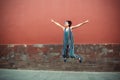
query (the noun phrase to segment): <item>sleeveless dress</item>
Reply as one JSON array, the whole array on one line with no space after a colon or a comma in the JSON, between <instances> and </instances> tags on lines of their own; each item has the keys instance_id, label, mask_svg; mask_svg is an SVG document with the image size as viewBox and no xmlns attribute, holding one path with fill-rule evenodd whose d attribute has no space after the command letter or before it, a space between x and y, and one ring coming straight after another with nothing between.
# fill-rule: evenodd
<instances>
[{"instance_id":1,"label":"sleeveless dress","mask_svg":"<svg viewBox=\"0 0 120 80\"><path fill-rule=\"evenodd\" d=\"M63 45L62 54L63 58L70 58L68 57L75 58L79 58L81 57L76 54L74 54L74 41L72 32L70 28L65 28L64 31Z\"/></svg>"}]
</instances>

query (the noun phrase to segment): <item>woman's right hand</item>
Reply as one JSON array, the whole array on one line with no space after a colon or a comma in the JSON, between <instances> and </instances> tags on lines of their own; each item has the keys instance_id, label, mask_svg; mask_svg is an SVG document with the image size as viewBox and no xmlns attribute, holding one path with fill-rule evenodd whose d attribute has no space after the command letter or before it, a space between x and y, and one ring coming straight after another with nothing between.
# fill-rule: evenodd
<instances>
[{"instance_id":1,"label":"woman's right hand","mask_svg":"<svg viewBox=\"0 0 120 80\"><path fill-rule=\"evenodd\" d=\"M85 23L88 23L89 21L90 20L86 20Z\"/></svg>"},{"instance_id":2,"label":"woman's right hand","mask_svg":"<svg viewBox=\"0 0 120 80\"><path fill-rule=\"evenodd\" d=\"M52 20L51 18L51 22L54 22L53 18Z\"/></svg>"}]
</instances>

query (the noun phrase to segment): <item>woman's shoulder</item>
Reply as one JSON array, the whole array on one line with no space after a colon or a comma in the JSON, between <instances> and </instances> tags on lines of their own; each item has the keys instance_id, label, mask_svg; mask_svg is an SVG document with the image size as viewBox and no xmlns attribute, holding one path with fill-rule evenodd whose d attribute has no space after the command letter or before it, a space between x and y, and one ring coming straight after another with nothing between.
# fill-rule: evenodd
<instances>
[{"instance_id":1,"label":"woman's shoulder","mask_svg":"<svg viewBox=\"0 0 120 80\"><path fill-rule=\"evenodd\" d=\"M65 27L64 26L63 31L66 30L70 30L68 29L72 30L72 27Z\"/></svg>"}]
</instances>

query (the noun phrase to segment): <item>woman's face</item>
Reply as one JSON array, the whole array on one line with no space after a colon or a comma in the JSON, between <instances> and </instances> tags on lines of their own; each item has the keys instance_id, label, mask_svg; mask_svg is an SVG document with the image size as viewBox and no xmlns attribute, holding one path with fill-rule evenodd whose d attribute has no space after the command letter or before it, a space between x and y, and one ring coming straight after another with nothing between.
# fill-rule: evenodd
<instances>
[{"instance_id":1,"label":"woman's face","mask_svg":"<svg viewBox=\"0 0 120 80\"><path fill-rule=\"evenodd\" d=\"M65 21L64 26L67 27L69 26L68 22Z\"/></svg>"}]
</instances>

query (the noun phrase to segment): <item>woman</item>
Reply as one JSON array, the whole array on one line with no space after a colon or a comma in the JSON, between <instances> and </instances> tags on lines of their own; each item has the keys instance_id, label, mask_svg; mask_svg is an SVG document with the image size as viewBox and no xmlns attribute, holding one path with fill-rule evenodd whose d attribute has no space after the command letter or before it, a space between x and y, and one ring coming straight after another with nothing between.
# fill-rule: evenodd
<instances>
[{"instance_id":1,"label":"woman","mask_svg":"<svg viewBox=\"0 0 120 80\"><path fill-rule=\"evenodd\" d=\"M55 23L56 25L63 29L64 33L63 47L62 51L62 55L64 59L64 62L66 62L67 58L71 57L72 58L77 58L81 64L82 60L82 58L76 54L74 52L74 41L72 33L72 30L79 27L88 22L88 20L85 21L77 25L73 26L72 27L72 22L68 20L66 20L64 26L63 26L57 22L52 19L51 18L51 22Z\"/></svg>"}]
</instances>

